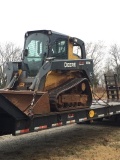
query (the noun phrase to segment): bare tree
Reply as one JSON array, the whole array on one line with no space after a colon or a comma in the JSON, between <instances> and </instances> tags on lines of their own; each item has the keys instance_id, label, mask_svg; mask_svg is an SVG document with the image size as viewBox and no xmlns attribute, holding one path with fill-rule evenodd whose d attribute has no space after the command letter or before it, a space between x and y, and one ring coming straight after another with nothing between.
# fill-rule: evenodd
<instances>
[{"instance_id":1,"label":"bare tree","mask_svg":"<svg viewBox=\"0 0 120 160\"><path fill-rule=\"evenodd\" d=\"M114 68L112 64L113 63L112 60L112 56L109 56L106 60L105 62L104 73L108 75L113 75L114 73Z\"/></svg>"},{"instance_id":2,"label":"bare tree","mask_svg":"<svg viewBox=\"0 0 120 160\"><path fill-rule=\"evenodd\" d=\"M93 42L87 43L86 44L86 54L87 58L89 58L93 59L93 63L94 73L95 81L99 81L100 76L101 78L101 74L100 74L102 69L103 69L104 60L105 50L106 47L102 41L98 41L97 43L91 43ZM98 84L98 82L94 82L97 84Z\"/></svg>"},{"instance_id":3,"label":"bare tree","mask_svg":"<svg viewBox=\"0 0 120 160\"><path fill-rule=\"evenodd\" d=\"M21 59L21 48L16 46L11 42L9 42L5 44L3 45L4 44L0 44L0 88L4 87L6 79L5 77L4 70L6 63L6 62L13 61L20 61Z\"/></svg>"},{"instance_id":4,"label":"bare tree","mask_svg":"<svg viewBox=\"0 0 120 160\"><path fill-rule=\"evenodd\" d=\"M3 45L0 45L0 52L2 64L3 63L6 61L19 61L21 59L20 54L21 56L20 51L21 53L21 48L16 46L11 42L7 43Z\"/></svg>"},{"instance_id":5,"label":"bare tree","mask_svg":"<svg viewBox=\"0 0 120 160\"><path fill-rule=\"evenodd\" d=\"M110 56L111 54L112 60L112 65L115 72L116 72L119 78L120 74L120 47L116 44L112 44L114 45L111 45L109 52ZM120 82L120 77L119 80Z\"/></svg>"},{"instance_id":6,"label":"bare tree","mask_svg":"<svg viewBox=\"0 0 120 160\"><path fill-rule=\"evenodd\" d=\"M93 59L94 65L94 71L97 71L100 65L104 58L105 50L105 44L104 46L103 42L100 41L96 43L89 42L91 43L86 43L86 53L87 57Z\"/></svg>"}]
</instances>

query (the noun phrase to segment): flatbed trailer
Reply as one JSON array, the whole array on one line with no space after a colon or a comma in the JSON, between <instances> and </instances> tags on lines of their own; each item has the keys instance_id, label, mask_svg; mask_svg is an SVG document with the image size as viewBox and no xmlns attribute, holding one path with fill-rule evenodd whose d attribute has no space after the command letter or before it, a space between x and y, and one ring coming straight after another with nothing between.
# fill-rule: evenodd
<instances>
[{"instance_id":1,"label":"flatbed trailer","mask_svg":"<svg viewBox=\"0 0 120 160\"><path fill-rule=\"evenodd\" d=\"M110 119L114 119L116 122L116 124L118 120L120 124L120 101L118 93L118 84L113 83L114 82L116 82L116 75L114 76L108 77L105 75L106 88L107 96L107 100L100 100L99 96L97 100L93 100L90 108L78 109L66 111L58 112L50 112L46 114L41 114L30 116L27 115L21 111L12 103L6 99L5 98L5 97L1 95L0 98L0 135L12 134L14 136L27 133L34 132L38 131L55 127L58 127L75 123L87 122L87 123L91 122L95 120L101 120L105 118ZM112 84L109 83L109 79L106 78L110 78L110 83L112 77L112 81L113 80ZM93 95L95 94L94 92Z\"/></svg>"},{"instance_id":2,"label":"flatbed trailer","mask_svg":"<svg viewBox=\"0 0 120 160\"><path fill-rule=\"evenodd\" d=\"M28 120L30 125L29 126L28 128L22 128L23 125L24 127L25 120L24 122L20 121L17 122L14 134L15 135L32 132L37 131L38 131L51 128L58 127L75 123L85 122L89 122L93 120L97 120L103 118L107 118L116 117L116 121L119 116L120 118L120 102L111 102L107 104L103 103L99 102L101 103L96 104L93 102L92 106L89 108L69 111L63 112L54 112L49 114L43 115L36 115L35 117ZM20 123L21 125L18 124ZM20 127L17 127L18 126Z\"/></svg>"},{"instance_id":3,"label":"flatbed trailer","mask_svg":"<svg viewBox=\"0 0 120 160\"><path fill-rule=\"evenodd\" d=\"M120 119L120 102L115 101L111 102L113 101L107 103L107 101L93 101L93 102L90 108L81 109L68 111L60 112L52 112L48 114L40 115L36 115L32 117L27 116L22 113L17 114L17 109L10 110L10 106L5 104L4 111L5 109L8 113L9 111L9 116L4 116L4 119L0 118L1 121L0 126L1 135L11 134L15 136L18 135L27 133L34 132L42 130L51 128L58 127L75 123L88 122L90 122L94 120L99 120L103 118L109 118L114 117L117 119L115 120Z\"/></svg>"}]
</instances>

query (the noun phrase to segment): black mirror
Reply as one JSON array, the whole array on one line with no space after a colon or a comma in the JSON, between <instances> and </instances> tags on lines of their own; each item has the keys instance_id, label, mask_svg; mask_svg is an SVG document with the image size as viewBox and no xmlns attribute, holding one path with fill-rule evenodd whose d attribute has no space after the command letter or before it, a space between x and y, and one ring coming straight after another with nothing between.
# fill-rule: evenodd
<instances>
[{"instance_id":1,"label":"black mirror","mask_svg":"<svg viewBox=\"0 0 120 160\"><path fill-rule=\"evenodd\" d=\"M24 49L23 52L23 56L26 56L24 57L28 56L28 49Z\"/></svg>"}]
</instances>

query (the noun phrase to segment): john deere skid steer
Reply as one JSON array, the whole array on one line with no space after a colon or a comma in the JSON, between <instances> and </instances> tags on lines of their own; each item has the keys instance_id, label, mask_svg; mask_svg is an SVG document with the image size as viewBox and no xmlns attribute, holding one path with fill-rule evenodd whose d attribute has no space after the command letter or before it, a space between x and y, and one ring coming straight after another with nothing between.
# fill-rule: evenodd
<instances>
[{"instance_id":1,"label":"john deere skid steer","mask_svg":"<svg viewBox=\"0 0 120 160\"><path fill-rule=\"evenodd\" d=\"M90 107L92 100L91 90L90 85L93 80L93 61L90 59L86 59L86 56L84 43L82 40L49 30L38 30L36 31L28 31L25 35L25 40L23 53L21 62L8 62L6 74L7 74L7 82L6 87L0 90L0 114L6 116L11 116L11 114L15 114L13 112L24 115L29 116L40 114L46 114L50 112L62 112L70 110L74 110L82 108Z\"/></svg>"}]
</instances>

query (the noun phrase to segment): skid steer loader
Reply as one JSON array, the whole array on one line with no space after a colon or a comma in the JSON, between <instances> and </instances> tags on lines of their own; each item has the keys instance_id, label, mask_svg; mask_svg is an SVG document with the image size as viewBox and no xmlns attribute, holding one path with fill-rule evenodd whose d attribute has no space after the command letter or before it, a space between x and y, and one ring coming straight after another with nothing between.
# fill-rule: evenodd
<instances>
[{"instance_id":1,"label":"skid steer loader","mask_svg":"<svg viewBox=\"0 0 120 160\"><path fill-rule=\"evenodd\" d=\"M0 112L8 112L8 110L12 110L13 113L16 109L22 113L28 116L40 114L46 114L52 112L64 112L70 110L74 110L82 108L90 107L92 101L91 86L93 79L93 63L92 59L86 59L85 46L83 41L77 38L68 36L60 33L49 30L37 30L35 31L29 31L25 33L25 37L24 48L21 62L8 62L7 65L6 76L7 74L7 82L5 88L0 90Z\"/></svg>"}]
</instances>

